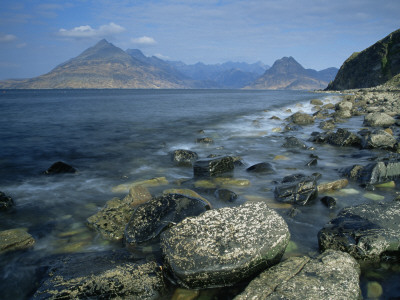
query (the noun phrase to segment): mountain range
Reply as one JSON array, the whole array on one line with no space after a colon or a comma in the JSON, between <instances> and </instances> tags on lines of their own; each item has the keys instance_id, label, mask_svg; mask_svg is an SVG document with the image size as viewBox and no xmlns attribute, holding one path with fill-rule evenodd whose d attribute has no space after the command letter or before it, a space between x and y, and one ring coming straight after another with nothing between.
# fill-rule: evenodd
<instances>
[{"instance_id":1,"label":"mountain range","mask_svg":"<svg viewBox=\"0 0 400 300\"><path fill-rule=\"evenodd\" d=\"M189 65L179 61L166 61L154 56L148 58L139 49L129 49L124 51L103 39L77 56L57 66L49 73L33 78L21 80L10 80L0 81L0 88L7 89L50 89L81 88L138 88L149 89L204 88L289 89L318 89L325 88L329 81L333 80L337 72L336 67L320 71L305 69L292 57L285 57L275 62L271 68L261 62L251 64L240 62L228 62L221 64L208 65L200 63Z\"/></svg>"}]
</instances>

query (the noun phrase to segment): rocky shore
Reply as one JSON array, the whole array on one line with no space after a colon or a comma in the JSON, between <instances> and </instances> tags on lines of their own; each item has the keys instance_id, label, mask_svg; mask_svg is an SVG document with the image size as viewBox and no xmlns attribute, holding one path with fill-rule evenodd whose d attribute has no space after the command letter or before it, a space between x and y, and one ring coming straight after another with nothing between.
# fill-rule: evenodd
<instances>
[{"instance_id":1,"label":"rocky shore","mask_svg":"<svg viewBox=\"0 0 400 300\"><path fill-rule=\"evenodd\" d=\"M281 149L301 152L325 145L368 151L372 158L368 164L343 165L338 172L337 181L319 182L322 174L316 172L311 175L298 172L283 177L267 187L273 191L275 203L292 208L287 215L283 215L268 204L258 199L236 204L237 195L229 186L250 186L250 181L234 177L235 168L245 168L241 158L229 155L201 158L193 151L177 149L171 154L173 163L182 168L193 168L193 178L183 179L174 190L166 190L160 195L152 195L150 187L161 187L169 183L164 177L114 186L114 191L125 193L125 197L111 199L94 215L87 218L87 226L99 234L101 238L118 243L123 248L115 251L66 255L43 259L40 264L44 270L33 294L33 299L73 299L96 298L141 299L198 299L233 299L334 299L357 299L361 296L360 281L360 264L384 261L398 261L400 256L400 196L397 196L400 176L400 90L382 88L343 91L342 100L334 105L311 99L314 114L296 113L283 122L285 139ZM345 188L350 182L378 197L371 203L365 203L343 208L315 236L320 252L307 255L296 253L287 221L303 208L315 205L316 200L321 200L328 209L335 207L337 199L329 193ZM23 228L14 231L0 232L2 253L31 248L36 241ZM260 162L247 168L246 172L266 177L277 172L269 162ZM353 117L363 117L363 123L359 130L349 130L337 125L345 123ZM308 140L298 138L296 132L318 122L320 130L311 134ZM7 214L13 204L12 199L1 192L0 206ZM379 200L379 189L383 186L393 189L393 199ZM365 292L370 299L382 296L382 289L375 283L374 288ZM230 205L216 208L206 197L210 194ZM318 156L310 154L309 167L318 165ZM69 172L77 170L63 164L63 169ZM57 167L55 172L46 172L55 176L63 170ZM228 293L223 292L225 287L231 287ZM207 143L213 140L207 136Z\"/></svg>"}]
</instances>

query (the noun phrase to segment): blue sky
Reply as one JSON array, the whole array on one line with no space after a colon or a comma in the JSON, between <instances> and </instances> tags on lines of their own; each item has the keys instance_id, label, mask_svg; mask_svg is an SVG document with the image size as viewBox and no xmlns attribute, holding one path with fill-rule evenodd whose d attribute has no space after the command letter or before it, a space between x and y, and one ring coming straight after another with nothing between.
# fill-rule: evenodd
<instances>
[{"instance_id":1,"label":"blue sky","mask_svg":"<svg viewBox=\"0 0 400 300\"><path fill-rule=\"evenodd\" d=\"M344 60L354 52L362 50L371 45L391 32L400 28L400 0L394 0L232 0L221 1L215 0L121 0L61 0L2 0L0 14L0 79L33 77L46 73L62 62L76 56L103 38L123 49L134 48L142 50L148 56L153 55L172 60L180 60L189 64L200 61L211 64L229 61L243 61L251 63L259 61L272 65L274 61L284 56L292 56L305 67L319 70L330 67L340 67Z\"/></svg>"}]
</instances>

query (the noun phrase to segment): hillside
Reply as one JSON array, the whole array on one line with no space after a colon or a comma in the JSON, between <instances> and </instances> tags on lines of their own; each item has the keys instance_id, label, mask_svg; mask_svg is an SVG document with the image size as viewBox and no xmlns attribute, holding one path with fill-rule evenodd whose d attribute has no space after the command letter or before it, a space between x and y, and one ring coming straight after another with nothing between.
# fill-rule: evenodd
<instances>
[{"instance_id":1,"label":"hillside","mask_svg":"<svg viewBox=\"0 0 400 300\"><path fill-rule=\"evenodd\" d=\"M13 80L0 83L0 88L48 89L61 88L181 88L185 87L183 80L179 75L173 74L149 64L136 59L124 51L105 40L102 40L94 46L87 49L80 55L61 64L48 73L44 75L30 79L18 81Z\"/></svg>"},{"instance_id":2,"label":"hillside","mask_svg":"<svg viewBox=\"0 0 400 300\"><path fill-rule=\"evenodd\" d=\"M366 49L358 53L354 53L344 62L335 78L333 82L330 83L327 89L330 90L338 90L373 87L384 84L388 82L399 82L391 79L400 73L400 29L395 31Z\"/></svg>"},{"instance_id":3,"label":"hillside","mask_svg":"<svg viewBox=\"0 0 400 300\"><path fill-rule=\"evenodd\" d=\"M333 79L337 71L336 67L320 71L310 69L306 69L302 66L292 57L284 57L276 61L270 69L266 70L264 74L254 82L245 88L250 89L268 89L275 90L280 89L299 90L322 89L328 85L329 80Z\"/></svg>"}]
</instances>

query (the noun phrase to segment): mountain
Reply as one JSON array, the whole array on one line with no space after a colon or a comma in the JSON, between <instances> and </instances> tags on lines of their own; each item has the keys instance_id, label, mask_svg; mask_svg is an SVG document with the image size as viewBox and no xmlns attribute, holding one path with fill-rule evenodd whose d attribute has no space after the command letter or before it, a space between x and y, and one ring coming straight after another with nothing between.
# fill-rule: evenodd
<instances>
[{"instance_id":1,"label":"mountain","mask_svg":"<svg viewBox=\"0 0 400 300\"><path fill-rule=\"evenodd\" d=\"M292 57L284 57L274 62L272 67L266 70L264 74L251 84L246 87L248 89L269 89L274 90L281 89L298 90L321 89L326 87L329 81L333 79L336 74L337 70L336 68L331 68L320 71L318 71L311 69L306 69L301 65Z\"/></svg>"},{"instance_id":2,"label":"mountain","mask_svg":"<svg viewBox=\"0 0 400 300\"><path fill-rule=\"evenodd\" d=\"M56 88L181 88L186 87L183 76L176 73L172 73L140 60L130 55L121 49L103 39L94 46L87 49L82 54L59 65L50 72L41 76L30 79L18 81L12 80L0 83L0 87L5 88L49 89Z\"/></svg>"},{"instance_id":3,"label":"mountain","mask_svg":"<svg viewBox=\"0 0 400 300\"><path fill-rule=\"evenodd\" d=\"M206 64L199 62L195 64L189 65L179 61L169 61L168 63L175 69L189 78L197 82L201 82L207 86L214 88L241 88L249 84L265 72L269 67L261 62L250 64L242 62L226 62L222 64Z\"/></svg>"},{"instance_id":4,"label":"mountain","mask_svg":"<svg viewBox=\"0 0 400 300\"><path fill-rule=\"evenodd\" d=\"M337 90L361 88L366 88L393 82L398 82L398 80L393 80L393 78L400 73L400 29L391 33L387 36L361 52L354 53L344 62L334 80L329 85L327 89L330 90Z\"/></svg>"}]
</instances>

